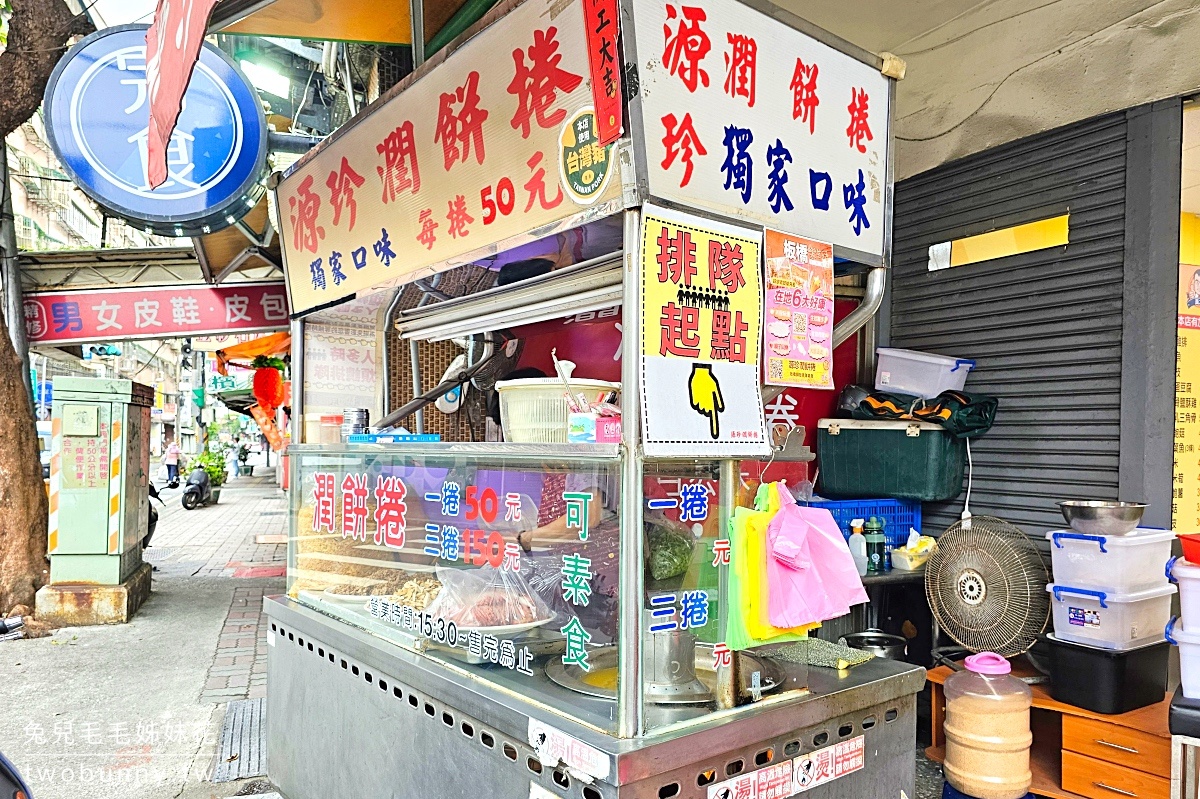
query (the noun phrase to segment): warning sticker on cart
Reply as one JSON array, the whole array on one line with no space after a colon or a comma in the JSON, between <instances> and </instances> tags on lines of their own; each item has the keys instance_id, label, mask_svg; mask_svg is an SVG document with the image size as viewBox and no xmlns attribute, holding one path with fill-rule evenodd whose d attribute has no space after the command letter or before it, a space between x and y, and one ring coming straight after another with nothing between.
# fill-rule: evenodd
<instances>
[{"instance_id":1,"label":"warning sticker on cart","mask_svg":"<svg viewBox=\"0 0 1200 799\"><path fill-rule=\"evenodd\" d=\"M864 736L857 737L798 757L794 760L794 776L797 793L809 790L863 768L865 764L865 743Z\"/></svg>"},{"instance_id":2,"label":"warning sticker on cart","mask_svg":"<svg viewBox=\"0 0 1200 799\"><path fill-rule=\"evenodd\" d=\"M708 787L708 799L783 799L810 790L865 767L865 741L863 735L766 768L744 774Z\"/></svg>"},{"instance_id":3,"label":"warning sticker on cart","mask_svg":"<svg viewBox=\"0 0 1200 799\"><path fill-rule=\"evenodd\" d=\"M607 754L570 736L563 732L530 717L528 742L534 750L538 760L545 766L552 768L562 763L596 779L606 780L610 773L610 761Z\"/></svg>"}]
</instances>

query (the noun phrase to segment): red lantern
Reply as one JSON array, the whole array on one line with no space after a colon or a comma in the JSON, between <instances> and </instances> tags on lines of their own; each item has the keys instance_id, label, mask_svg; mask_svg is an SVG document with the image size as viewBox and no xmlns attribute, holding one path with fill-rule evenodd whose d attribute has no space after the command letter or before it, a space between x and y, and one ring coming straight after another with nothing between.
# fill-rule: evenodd
<instances>
[{"instance_id":1,"label":"red lantern","mask_svg":"<svg viewBox=\"0 0 1200 799\"><path fill-rule=\"evenodd\" d=\"M278 359L259 356L252 364L256 370L253 378L252 393L259 404L269 415L273 415L275 410L284 402L284 383L282 371L283 363Z\"/></svg>"}]
</instances>

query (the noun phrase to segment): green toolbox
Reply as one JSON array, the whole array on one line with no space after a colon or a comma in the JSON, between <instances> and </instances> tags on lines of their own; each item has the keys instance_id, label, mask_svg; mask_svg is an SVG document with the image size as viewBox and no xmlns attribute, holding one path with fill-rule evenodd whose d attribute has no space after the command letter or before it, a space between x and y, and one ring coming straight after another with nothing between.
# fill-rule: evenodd
<instances>
[{"instance_id":1,"label":"green toolbox","mask_svg":"<svg viewBox=\"0 0 1200 799\"><path fill-rule=\"evenodd\" d=\"M906 421L885 421L842 419L822 419L818 421L817 448L819 475L818 494L830 498L868 498L887 497L925 501L947 501L959 496L963 485L966 442L934 424Z\"/></svg>"}]
</instances>

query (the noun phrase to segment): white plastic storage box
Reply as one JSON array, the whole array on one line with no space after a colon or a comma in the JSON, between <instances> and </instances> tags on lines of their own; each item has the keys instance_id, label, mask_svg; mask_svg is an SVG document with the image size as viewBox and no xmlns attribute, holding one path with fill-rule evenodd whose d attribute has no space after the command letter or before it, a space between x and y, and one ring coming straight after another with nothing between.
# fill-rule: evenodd
<instances>
[{"instance_id":1,"label":"white plastic storage box","mask_svg":"<svg viewBox=\"0 0 1200 799\"><path fill-rule=\"evenodd\" d=\"M1046 537L1050 542L1054 579L1058 584L1081 588L1095 589L1115 594L1127 594L1164 585L1168 579L1165 570L1175 536L1173 532L1141 529L1124 536L1107 536L1083 534L1069 529L1047 533Z\"/></svg>"},{"instance_id":2,"label":"white plastic storage box","mask_svg":"<svg viewBox=\"0 0 1200 799\"><path fill-rule=\"evenodd\" d=\"M1180 678L1182 693L1186 699L1200 699L1200 633L1186 631L1180 627L1176 619L1172 619L1168 625L1165 634L1168 641L1179 648Z\"/></svg>"},{"instance_id":3,"label":"white plastic storage box","mask_svg":"<svg viewBox=\"0 0 1200 799\"><path fill-rule=\"evenodd\" d=\"M568 409L565 398L566 388L559 378L531 378L496 382L496 389L499 393L501 420L505 441L519 443L568 443ZM569 382L575 394L583 394L590 403L600 403L611 393L620 391L620 383L578 378L571 378Z\"/></svg>"},{"instance_id":4,"label":"white plastic storage box","mask_svg":"<svg viewBox=\"0 0 1200 799\"><path fill-rule=\"evenodd\" d=\"M1200 635L1200 566L1189 562L1182 558L1173 558L1168 567L1171 581L1177 583L1180 595L1181 622L1177 626ZM1200 652L1198 652L1198 669L1197 680L1200 681Z\"/></svg>"},{"instance_id":5,"label":"white plastic storage box","mask_svg":"<svg viewBox=\"0 0 1200 799\"><path fill-rule=\"evenodd\" d=\"M1133 593L1119 594L1052 583L1046 587L1051 596L1054 635L1061 640L1108 649L1131 649L1163 639L1166 625L1170 618L1171 598L1176 589L1170 584Z\"/></svg>"},{"instance_id":6,"label":"white plastic storage box","mask_svg":"<svg viewBox=\"0 0 1200 799\"><path fill-rule=\"evenodd\" d=\"M877 348L877 369L875 386L877 390L918 396L924 398L932 398L947 390L962 390L969 372L975 367L975 361L905 349Z\"/></svg>"}]
</instances>

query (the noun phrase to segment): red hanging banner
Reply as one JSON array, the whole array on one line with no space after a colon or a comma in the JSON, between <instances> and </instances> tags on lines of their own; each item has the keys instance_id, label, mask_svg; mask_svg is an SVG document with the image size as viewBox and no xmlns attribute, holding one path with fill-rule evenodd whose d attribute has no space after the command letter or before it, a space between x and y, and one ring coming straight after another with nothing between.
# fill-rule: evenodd
<instances>
[{"instance_id":1,"label":"red hanging banner","mask_svg":"<svg viewBox=\"0 0 1200 799\"><path fill-rule=\"evenodd\" d=\"M617 51L618 44L619 14L617 0L584 0L584 18L592 91L599 144L604 146L616 141L621 134L623 118L620 63Z\"/></svg>"},{"instance_id":2,"label":"red hanging banner","mask_svg":"<svg viewBox=\"0 0 1200 799\"><path fill-rule=\"evenodd\" d=\"M148 178L151 189L162 185L168 178L167 153L182 108L183 98L203 46L208 19L217 0L159 0L152 25L147 32L146 64L147 90L150 99L148 149Z\"/></svg>"},{"instance_id":3,"label":"red hanging banner","mask_svg":"<svg viewBox=\"0 0 1200 799\"><path fill-rule=\"evenodd\" d=\"M283 436L274 421L263 408L256 404L249 409L254 420L274 451L278 452L283 450L285 443Z\"/></svg>"}]
</instances>

